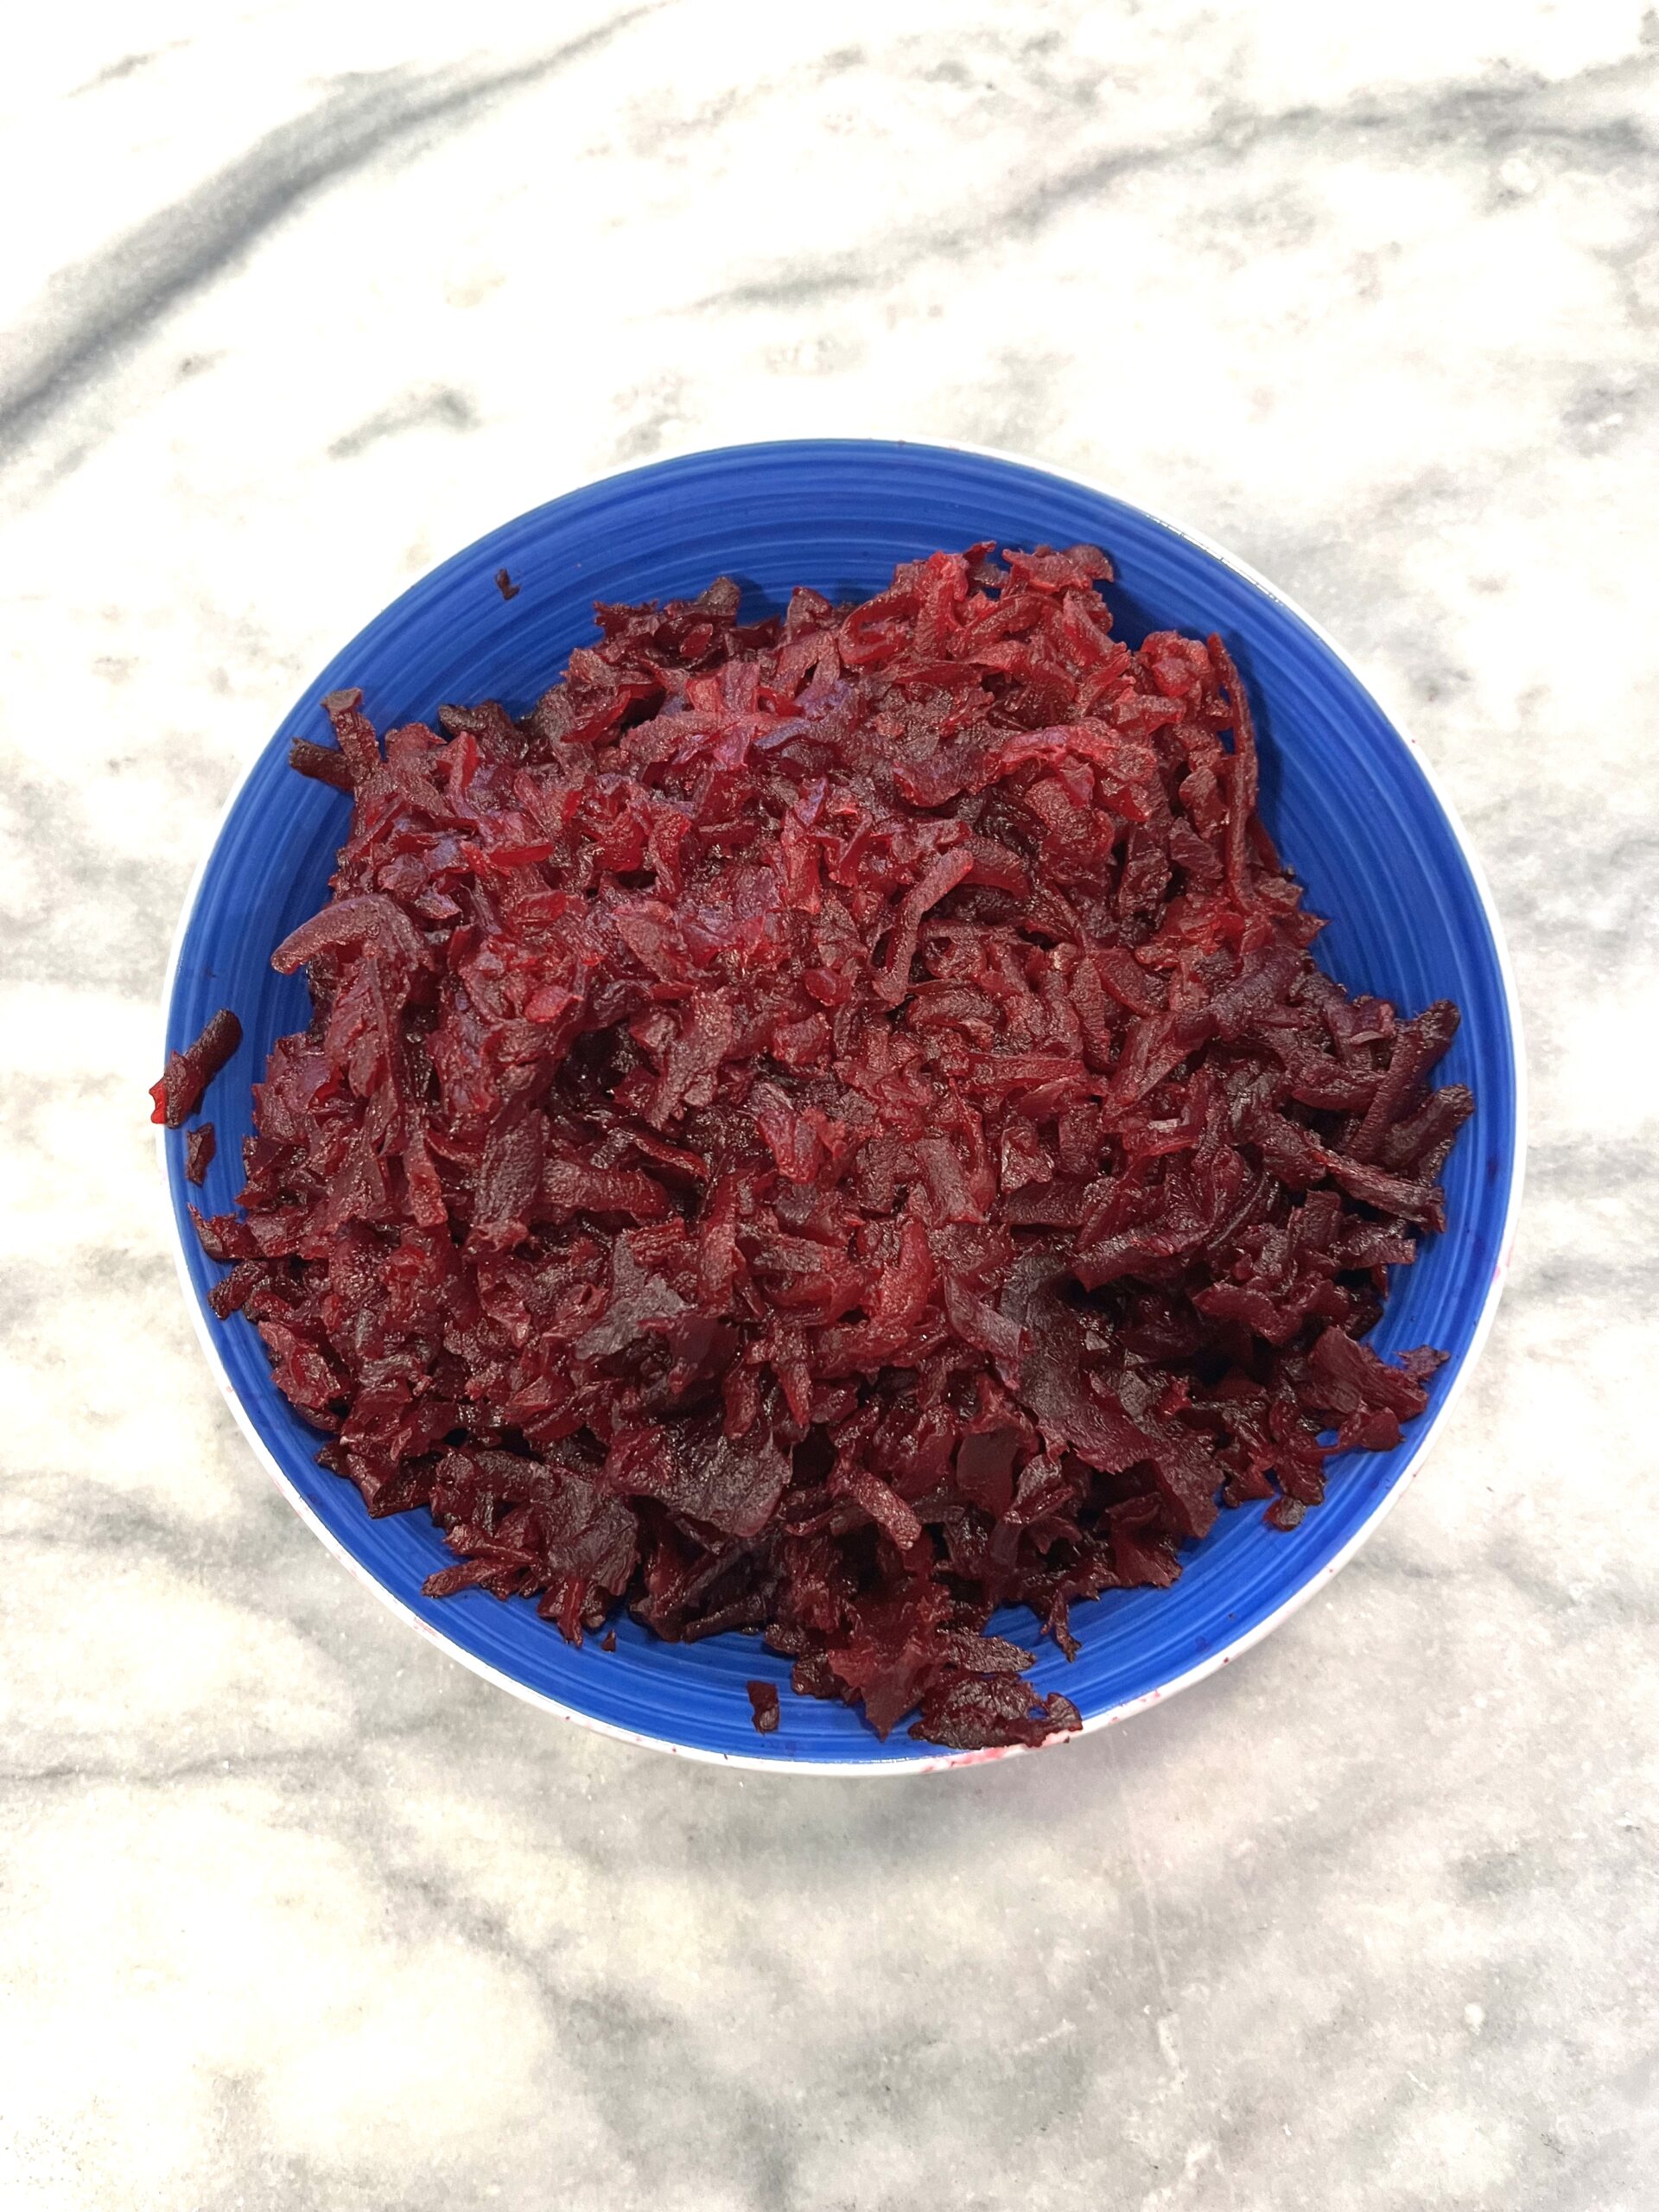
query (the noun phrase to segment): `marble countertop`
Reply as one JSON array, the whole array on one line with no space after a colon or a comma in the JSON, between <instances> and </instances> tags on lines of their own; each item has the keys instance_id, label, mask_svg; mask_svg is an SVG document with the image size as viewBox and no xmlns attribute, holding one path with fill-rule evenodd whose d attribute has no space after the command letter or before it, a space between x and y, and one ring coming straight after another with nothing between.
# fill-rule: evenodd
<instances>
[{"instance_id":1,"label":"marble countertop","mask_svg":"<svg viewBox=\"0 0 1659 2212\"><path fill-rule=\"evenodd\" d=\"M1655 613L1659 594L1659 30L1637 0L1411 0L1369 12L1278 1L637 5L132 0L44 12L10 35L0 101L0 820L4 1582L0 1587L0 2196L17 2212L478 2212L599 2202L632 2212L903 2212L920 2205L1139 2212L1638 2212L1659 2159L1655 1449L1659 969ZM1523 986L1534 1080L1530 1187L1513 1282L1483 1366L1427 1473L1341 1580L1244 1661L1166 1708L1054 1757L894 1785L725 1774L602 1740L518 1707L407 1633L308 1535L252 1462L210 1383L175 1287L143 1103L173 921L225 793L315 667L408 581L498 520L599 472L676 448L813 430L993 442L1092 474L1227 543L1318 613L1443 773L1491 872Z\"/></svg>"}]
</instances>

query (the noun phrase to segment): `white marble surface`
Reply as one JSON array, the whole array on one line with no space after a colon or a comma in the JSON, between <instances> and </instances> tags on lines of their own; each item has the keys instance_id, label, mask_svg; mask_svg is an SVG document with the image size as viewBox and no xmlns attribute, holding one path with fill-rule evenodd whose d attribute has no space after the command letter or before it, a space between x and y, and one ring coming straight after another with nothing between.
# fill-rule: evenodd
<instances>
[{"instance_id":1,"label":"white marble surface","mask_svg":"<svg viewBox=\"0 0 1659 2212\"><path fill-rule=\"evenodd\" d=\"M4 1467L0 1845L0 2198L17 2212L452 2212L591 2203L664 2212L900 2212L912 2207L1639 2212L1656 2191L1656 612L1659 594L1659 26L1634 0L1402 0L1376 10L1282 0L640 6L125 0L16 13L0 39L0 653ZM1535 1153L1518 1268L1484 1367L1426 1478L1332 1590L1223 1679L1066 1755L899 1785L732 1777L604 1742L519 1708L408 1635L322 1552L267 1485L215 1398L175 1288L144 1109L165 950L186 881L229 785L314 669L408 580L490 524L575 480L676 448L813 429L994 442L1095 474L1228 542L1319 613L1442 770L1487 861L1510 930L1531 1023Z\"/></svg>"}]
</instances>

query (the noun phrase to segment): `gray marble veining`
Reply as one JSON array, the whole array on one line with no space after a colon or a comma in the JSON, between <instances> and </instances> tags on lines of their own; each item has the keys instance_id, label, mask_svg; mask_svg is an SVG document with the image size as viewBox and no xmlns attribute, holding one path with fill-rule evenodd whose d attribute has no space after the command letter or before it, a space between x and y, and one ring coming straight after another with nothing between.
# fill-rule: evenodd
<instances>
[{"instance_id":1,"label":"gray marble veining","mask_svg":"<svg viewBox=\"0 0 1659 2212\"><path fill-rule=\"evenodd\" d=\"M1659 955L1653 607L1659 594L1659 30L1640 5L998 4L531 6L132 0L13 29L0 86L0 689L5 1581L0 1624L0 2195L26 2212L426 2212L601 2202L675 2212L898 2212L912 2205L1224 2212L1639 2212L1658 2160L1655 1369ZM870 431L1001 444L1096 475L1232 545L1322 618L1440 769L1488 865L1510 931L1530 1026L1534 1154L1516 1272L1484 1366L1427 1474L1338 1584L1243 1662L1165 1710L1058 1755L925 1782L848 1784L712 1772L597 1739L519 1708L408 1635L322 1552L266 1485L214 1396L175 1290L143 1102L173 919L225 792L311 671L408 580L500 518L615 465L696 445L800 431Z\"/></svg>"}]
</instances>

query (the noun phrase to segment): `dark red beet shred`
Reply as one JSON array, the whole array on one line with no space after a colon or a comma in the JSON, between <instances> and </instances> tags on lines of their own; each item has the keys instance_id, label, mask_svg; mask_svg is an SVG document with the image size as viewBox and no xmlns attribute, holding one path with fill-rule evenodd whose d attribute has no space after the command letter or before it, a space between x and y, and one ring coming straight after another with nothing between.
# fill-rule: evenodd
<instances>
[{"instance_id":1,"label":"dark red beet shred","mask_svg":"<svg viewBox=\"0 0 1659 2212\"><path fill-rule=\"evenodd\" d=\"M752 1709L753 1725L758 1733L772 1733L778 1729L780 1719L780 1700L776 1685L769 1681L751 1681L746 1686Z\"/></svg>"},{"instance_id":2,"label":"dark red beet shred","mask_svg":"<svg viewBox=\"0 0 1659 2212\"><path fill-rule=\"evenodd\" d=\"M1223 1504L1264 1499L1284 1527L1319 1500L1332 1449L1388 1449L1424 1404L1433 1351L1385 1364L1362 1340L1382 1311L1387 1276L1444 1217L1438 1174L1472 1099L1428 1082L1458 1021L1446 1002L1410 1019L1335 984L1308 955L1318 928L1255 817L1256 761L1245 691L1221 643L1159 632L1135 652L1112 636L1099 551L980 548L901 565L888 588L849 610L800 590L782 618L744 626L728 581L690 602L597 609L602 635L521 720L491 701L390 732L382 752L353 691L327 701L336 746L296 747L296 765L354 793L330 905L278 949L278 969L309 968L314 1020L273 1048L245 1152L245 1214L198 1223L209 1256L232 1264L213 1301L260 1330L283 1392L332 1439L320 1456L379 1514L429 1510L456 1556L427 1588L527 1597L573 1641L621 1605L670 1641L747 1628L794 1660L793 1686L950 1749L1033 1744L1079 1725L1069 1700L1030 1691L1028 1651L983 1630L995 1607L1019 1602L1071 1653L1070 1605L1116 1586L1168 1584Z\"/></svg>"},{"instance_id":3,"label":"dark red beet shred","mask_svg":"<svg viewBox=\"0 0 1659 2212\"><path fill-rule=\"evenodd\" d=\"M299 773L346 792L353 789L352 773L345 758L337 747L320 745L297 737L289 745L289 765Z\"/></svg>"},{"instance_id":4,"label":"dark red beet shred","mask_svg":"<svg viewBox=\"0 0 1659 2212\"><path fill-rule=\"evenodd\" d=\"M151 1122L178 1129L199 1104L209 1084L239 1047L243 1033L238 1016L227 1009L220 1009L211 1017L196 1039L182 1052L168 1052L163 1077L149 1089L153 1104Z\"/></svg>"},{"instance_id":5,"label":"dark red beet shred","mask_svg":"<svg viewBox=\"0 0 1659 2212\"><path fill-rule=\"evenodd\" d=\"M185 1174L188 1180L198 1186L204 1181L207 1171L216 1154L216 1131L213 1122L203 1122L186 1135Z\"/></svg>"}]
</instances>

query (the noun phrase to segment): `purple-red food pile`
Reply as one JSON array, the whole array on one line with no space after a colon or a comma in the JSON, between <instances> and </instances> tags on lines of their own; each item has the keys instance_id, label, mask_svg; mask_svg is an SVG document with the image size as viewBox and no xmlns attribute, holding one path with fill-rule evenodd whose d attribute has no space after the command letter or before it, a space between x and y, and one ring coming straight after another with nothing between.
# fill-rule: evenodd
<instances>
[{"instance_id":1,"label":"purple-red food pile","mask_svg":"<svg viewBox=\"0 0 1659 2212\"><path fill-rule=\"evenodd\" d=\"M601 636L521 720L490 702L376 736L353 692L327 702L338 747L296 743L295 765L353 793L332 902L278 949L278 969L309 968L315 1019L272 1051L245 1156L245 1211L200 1224L209 1255L235 1263L213 1300L257 1325L285 1395L332 1437L321 1456L379 1514L428 1509L457 1557L428 1587L528 1596L571 1639L622 1605L670 1641L746 1627L793 1659L795 1687L950 1748L1032 1743L1078 1724L1069 1700L1029 1691L1027 1652L982 1631L994 1607L1019 1601L1070 1651L1069 1605L1115 1586L1167 1583L1224 1504L1264 1499L1284 1528L1319 1501L1329 1450L1392 1446L1440 1356L1384 1363L1361 1341L1382 1309L1387 1270L1444 1217L1437 1176L1471 1098L1427 1082L1458 1020L1444 1002L1412 1019L1338 988L1309 957L1317 926L1255 817L1256 761L1245 693L1223 645L1161 632L1135 652L1112 636L1096 550L1005 554L982 547L900 566L887 589L849 610L800 590L783 618L742 626L731 582L669 607L600 607Z\"/></svg>"}]
</instances>

